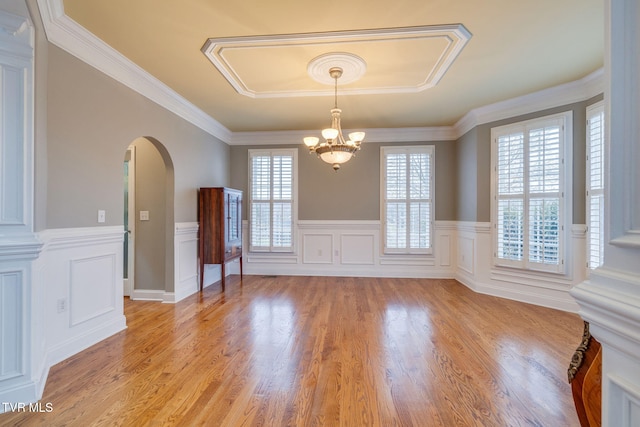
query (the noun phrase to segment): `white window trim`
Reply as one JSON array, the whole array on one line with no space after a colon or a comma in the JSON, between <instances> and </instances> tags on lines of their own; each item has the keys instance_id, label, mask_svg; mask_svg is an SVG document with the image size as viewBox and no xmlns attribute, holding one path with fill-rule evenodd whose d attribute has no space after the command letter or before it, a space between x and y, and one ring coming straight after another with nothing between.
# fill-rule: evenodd
<instances>
[{"instance_id":1,"label":"white window trim","mask_svg":"<svg viewBox=\"0 0 640 427\"><path fill-rule=\"evenodd\" d=\"M572 180L573 138L573 111L569 111L497 127L491 129L491 219L493 262L493 266L499 268L510 268L566 275L571 274L565 260L573 259L570 255L571 247L572 202L573 196L572 192L573 184ZM528 261L528 249L524 254L523 259L518 261L498 258L498 239L497 224L498 220L497 169L497 139L501 135L519 132L525 132L529 129L559 122L562 126L561 137L560 205L561 211L559 218L560 229L558 254L560 261L558 265L547 265ZM524 213L528 212L528 196L525 191L525 204ZM524 239L526 243L528 232L525 226ZM528 162L524 162L526 170Z\"/></svg>"},{"instance_id":2,"label":"white window trim","mask_svg":"<svg viewBox=\"0 0 640 427\"><path fill-rule=\"evenodd\" d=\"M435 158L435 146L431 145L416 145L412 146L382 146L380 149L380 195L381 241L381 251L383 255L421 255L425 254L429 255L433 254L434 241L435 207L435 169L436 165ZM411 153L426 153L431 156L430 185L431 204L430 204L429 243L429 248L421 249L393 249L387 248L386 239L386 182L386 154L400 153L404 154Z\"/></svg>"},{"instance_id":3,"label":"white window trim","mask_svg":"<svg viewBox=\"0 0 640 427\"><path fill-rule=\"evenodd\" d=\"M247 158L248 164L248 208L247 212L248 216L248 245L250 253L261 254L276 253L291 254L296 252L298 213L298 150L295 148L287 149L249 149ZM273 156L280 154L293 155L293 171L292 178L293 182L292 195L292 242L290 248L283 248L273 247L267 248L251 246L251 231L252 195L252 157L257 156Z\"/></svg>"},{"instance_id":4,"label":"white window trim","mask_svg":"<svg viewBox=\"0 0 640 427\"><path fill-rule=\"evenodd\" d=\"M600 265L592 266L591 261L592 231L590 226L591 222L591 211L590 206L592 197L604 197L604 182L602 189L592 189L590 185L591 181L591 173L590 148L591 144L590 135L590 118L599 114L603 115L602 119L604 122L604 101L600 101L587 107L586 112L586 156L585 181L586 199L585 208L586 212L585 221L587 226L586 247L587 270L590 271ZM602 259L604 248L604 218L600 217L600 230L599 245L600 256ZM605 143L605 135L603 132L602 139L602 172L604 181L605 154L606 156ZM606 123L604 123L605 128L606 130Z\"/></svg>"}]
</instances>

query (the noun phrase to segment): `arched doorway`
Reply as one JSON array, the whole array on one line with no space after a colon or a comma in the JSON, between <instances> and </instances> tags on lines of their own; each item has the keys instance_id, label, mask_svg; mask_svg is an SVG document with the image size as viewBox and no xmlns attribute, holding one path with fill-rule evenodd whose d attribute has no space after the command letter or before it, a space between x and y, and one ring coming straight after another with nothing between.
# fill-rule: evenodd
<instances>
[{"instance_id":1,"label":"arched doorway","mask_svg":"<svg viewBox=\"0 0 640 427\"><path fill-rule=\"evenodd\" d=\"M141 137L134 140L127 149L124 160L125 187L124 191L125 199L124 221L126 233L123 264L125 293L133 299L164 301L166 295L173 292L174 282L174 174L172 160L165 146L153 137Z\"/></svg>"}]
</instances>

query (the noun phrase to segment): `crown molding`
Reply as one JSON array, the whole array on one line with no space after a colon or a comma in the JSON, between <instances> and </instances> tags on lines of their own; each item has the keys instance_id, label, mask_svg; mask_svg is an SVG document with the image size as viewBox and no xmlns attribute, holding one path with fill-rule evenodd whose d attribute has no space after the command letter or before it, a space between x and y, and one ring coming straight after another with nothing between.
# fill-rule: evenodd
<instances>
[{"instance_id":1,"label":"crown molding","mask_svg":"<svg viewBox=\"0 0 640 427\"><path fill-rule=\"evenodd\" d=\"M442 126L444 127L423 127L401 128L382 128L358 129L366 132L366 137L363 144L371 142L394 143L438 141L449 141L457 139L453 127ZM234 132L228 145L266 145L289 144L302 144L303 138L310 135L319 134L321 130L318 129L314 130L278 131L260 132L262 131L250 132ZM348 134L352 130L343 130L344 135Z\"/></svg>"},{"instance_id":2,"label":"crown molding","mask_svg":"<svg viewBox=\"0 0 640 427\"><path fill-rule=\"evenodd\" d=\"M579 80L560 85L522 96L481 107L470 111L453 126L428 127L390 128L380 128L360 129L366 132L366 142L376 142L393 143L443 141L456 140L475 127L484 124L492 122L587 100L604 92L604 70L601 68ZM257 145L290 144L301 143L303 137L319 132L315 130L298 131L233 132L229 145Z\"/></svg>"},{"instance_id":3,"label":"crown molding","mask_svg":"<svg viewBox=\"0 0 640 427\"><path fill-rule=\"evenodd\" d=\"M37 0L48 40L77 58L99 70L105 74L163 107L215 137L227 143L231 140L231 131L191 103L153 76L108 45L64 14L64 8L62 0Z\"/></svg>"},{"instance_id":4,"label":"crown molding","mask_svg":"<svg viewBox=\"0 0 640 427\"><path fill-rule=\"evenodd\" d=\"M560 85L522 96L481 107L470 111L453 126L393 128L381 128L359 129L366 132L365 142L373 142L394 143L444 141L456 140L475 127L484 124L492 122L587 100L604 92L604 69L601 68L579 80ZM229 145L263 145L286 144L300 144L304 137L318 133L318 130L307 130L303 131L279 131L233 132Z\"/></svg>"},{"instance_id":5,"label":"crown molding","mask_svg":"<svg viewBox=\"0 0 640 427\"><path fill-rule=\"evenodd\" d=\"M460 137L478 125L540 111L551 108L583 101L604 92L604 70L601 68L581 79L522 96L480 107L469 112L454 125L456 136Z\"/></svg>"}]
</instances>

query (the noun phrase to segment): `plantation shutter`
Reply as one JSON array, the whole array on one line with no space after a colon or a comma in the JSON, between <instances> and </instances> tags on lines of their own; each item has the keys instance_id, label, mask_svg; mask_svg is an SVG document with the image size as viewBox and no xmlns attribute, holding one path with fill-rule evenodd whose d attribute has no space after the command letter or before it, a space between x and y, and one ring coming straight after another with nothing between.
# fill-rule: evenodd
<instances>
[{"instance_id":1,"label":"plantation shutter","mask_svg":"<svg viewBox=\"0 0 640 427\"><path fill-rule=\"evenodd\" d=\"M273 236L272 247L283 249L292 247L292 216L293 194L293 160L292 156L283 156L279 155L273 157L273 213Z\"/></svg>"},{"instance_id":2,"label":"plantation shutter","mask_svg":"<svg viewBox=\"0 0 640 427\"><path fill-rule=\"evenodd\" d=\"M519 261L523 259L524 214L524 134L520 132L509 135L500 136L497 141L498 147L497 172L497 258L503 260Z\"/></svg>"},{"instance_id":3,"label":"plantation shutter","mask_svg":"<svg viewBox=\"0 0 640 427\"><path fill-rule=\"evenodd\" d=\"M410 223L409 244L409 249L425 249L430 248L431 236L430 237L431 211L431 206L432 202L431 193L431 163L432 155L425 153L415 153L409 155L409 219Z\"/></svg>"},{"instance_id":4,"label":"plantation shutter","mask_svg":"<svg viewBox=\"0 0 640 427\"><path fill-rule=\"evenodd\" d=\"M399 147L395 148L383 147L383 188L384 248L386 253L429 253L431 249L431 234L433 210L432 190L433 182L433 147Z\"/></svg>"},{"instance_id":5,"label":"plantation shutter","mask_svg":"<svg viewBox=\"0 0 640 427\"><path fill-rule=\"evenodd\" d=\"M292 154L268 153L250 153L250 205L250 251L293 251L293 211L294 159Z\"/></svg>"},{"instance_id":6,"label":"plantation shutter","mask_svg":"<svg viewBox=\"0 0 640 427\"><path fill-rule=\"evenodd\" d=\"M407 233L406 214L406 165L407 163L406 154L391 154L387 156L386 167L387 186L386 191L386 247L390 249L402 249L406 248L406 237Z\"/></svg>"},{"instance_id":7,"label":"plantation shutter","mask_svg":"<svg viewBox=\"0 0 640 427\"><path fill-rule=\"evenodd\" d=\"M588 111L587 128L587 163L586 167L587 209L587 261L589 269L595 269L603 263L604 231L604 119L603 106L599 106Z\"/></svg>"},{"instance_id":8,"label":"plantation shutter","mask_svg":"<svg viewBox=\"0 0 640 427\"><path fill-rule=\"evenodd\" d=\"M560 248L560 189L561 164L560 151L560 126L554 125L529 130L529 228L528 232L529 242L529 262L539 264L560 265L560 260L559 252Z\"/></svg>"},{"instance_id":9,"label":"plantation shutter","mask_svg":"<svg viewBox=\"0 0 640 427\"><path fill-rule=\"evenodd\" d=\"M497 265L553 272L561 272L563 268L564 234L564 172L564 137L564 118L546 118L498 128L492 130L494 149L492 157L495 174L493 203L494 227L494 261Z\"/></svg>"},{"instance_id":10,"label":"plantation shutter","mask_svg":"<svg viewBox=\"0 0 640 427\"><path fill-rule=\"evenodd\" d=\"M267 250L270 246L271 222L270 224L271 212L271 178L270 174L271 166L271 157L266 155L252 157L251 162L251 195L250 244L251 250Z\"/></svg>"}]
</instances>

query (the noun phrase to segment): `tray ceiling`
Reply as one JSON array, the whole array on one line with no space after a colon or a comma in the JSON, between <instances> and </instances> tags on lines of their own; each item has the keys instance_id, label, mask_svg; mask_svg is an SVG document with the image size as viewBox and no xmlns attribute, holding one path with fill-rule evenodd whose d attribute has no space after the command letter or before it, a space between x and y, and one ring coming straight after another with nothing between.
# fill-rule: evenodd
<instances>
[{"instance_id":1,"label":"tray ceiling","mask_svg":"<svg viewBox=\"0 0 640 427\"><path fill-rule=\"evenodd\" d=\"M472 36L462 24L455 25L429 26L358 31L235 38L210 38L201 49L216 68L240 94L251 97L284 97L332 95L334 82L329 75L329 67L340 66L346 72L339 80L342 94L372 94L420 92L436 85ZM308 78L300 78L300 64L309 64L307 70Z\"/></svg>"}]
</instances>

